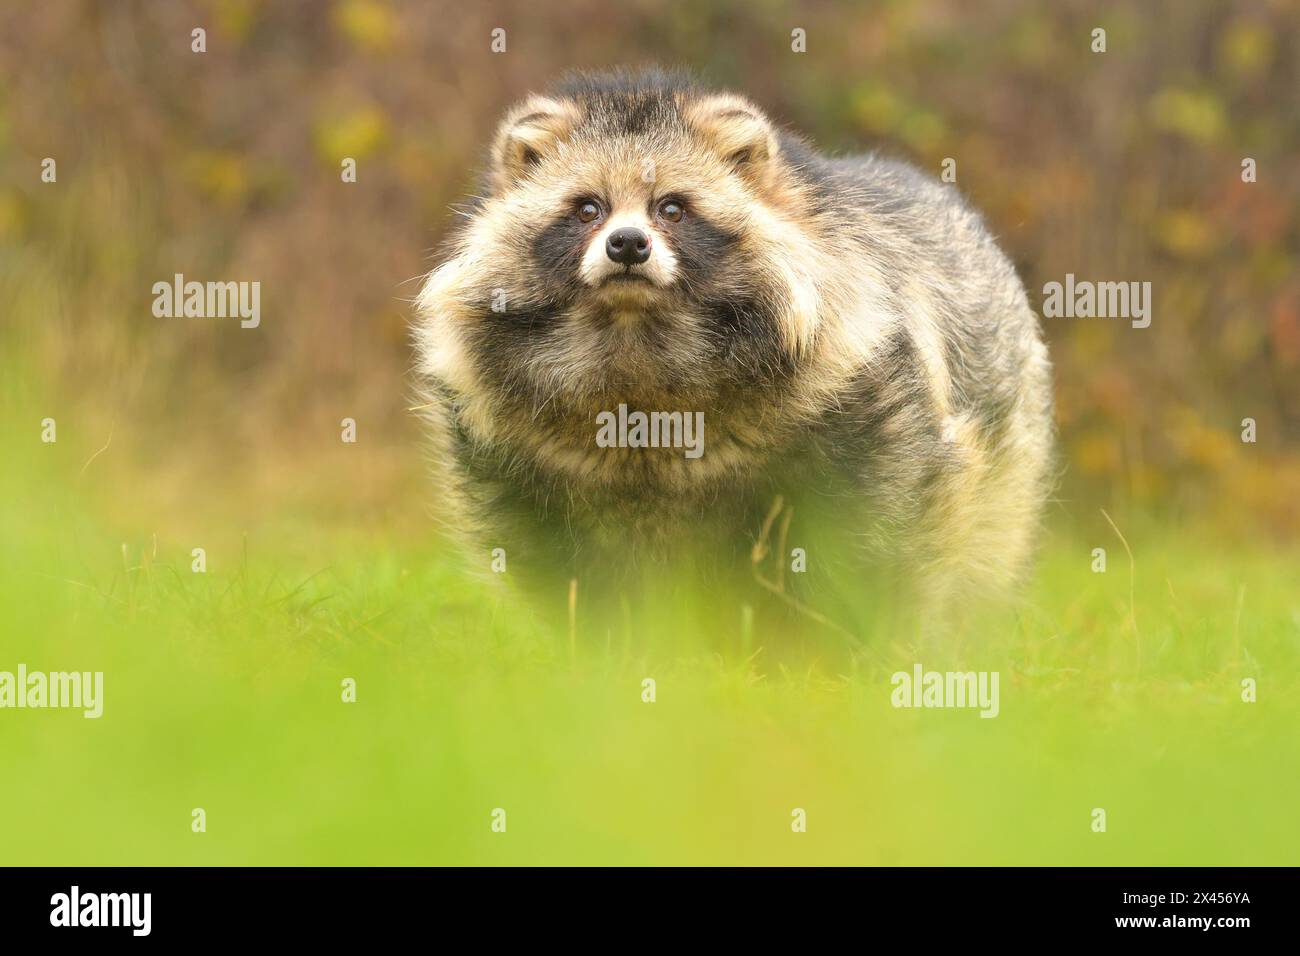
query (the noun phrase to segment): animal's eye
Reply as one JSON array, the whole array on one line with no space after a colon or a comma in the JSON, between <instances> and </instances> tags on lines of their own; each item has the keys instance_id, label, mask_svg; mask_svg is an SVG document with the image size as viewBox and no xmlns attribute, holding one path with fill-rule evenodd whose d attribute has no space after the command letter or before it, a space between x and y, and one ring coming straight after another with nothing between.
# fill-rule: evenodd
<instances>
[{"instance_id":1,"label":"animal's eye","mask_svg":"<svg viewBox=\"0 0 1300 956\"><path fill-rule=\"evenodd\" d=\"M684 209L681 203L675 200L668 199L661 202L658 207L658 215L665 220L674 223L682 221L684 213Z\"/></svg>"},{"instance_id":2,"label":"animal's eye","mask_svg":"<svg viewBox=\"0 0 1300 956\"><path fill-rule=\"evenodd\" d=\"M589 223L598 218L601 214L601 207L595 201L589 200L584 200L579 203L577 209L577 215L580 221L584 223Z\"/></svg>"}]
</instances>

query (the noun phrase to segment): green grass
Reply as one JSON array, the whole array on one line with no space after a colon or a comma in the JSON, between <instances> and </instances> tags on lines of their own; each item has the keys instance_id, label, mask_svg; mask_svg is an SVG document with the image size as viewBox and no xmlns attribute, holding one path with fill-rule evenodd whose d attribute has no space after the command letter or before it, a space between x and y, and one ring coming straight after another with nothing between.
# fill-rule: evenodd
<instances>
[{"instance_id":1,"label":"green grass","mask_svg":"<svg viewBox=\"0 0 1300 956\"><path fill-rule=\"evenodd\" d=\"M69 710L0 710L0 864L1294 864L1298 858L1300 597L1297 553L1222 547L1192 532L1127 532L1137 567L1132 587L1119 541L1051 540L1021 609L988 614L924 646L879 637L851 652L803 627L781 648L780 625L746 648L737 606L734 634L661 633L653 621L633 620L619 633L570 639L539 624L526 609L465 578L451 552L420 527L382 519L362 529L344 527L322 512L211 527L207 574L190 572L190 542L135 518L120 487L96 494L71 452L39 447L26 435L0 478L0 669L103 670L106 708L98 721ZM932 670L985 669L1001 673L1001 715L985 721L971 711L893 709L889 676L919 661ZM1100 542L1111 554L1107 574L1090 573L1090 550ZM1258 680L1258 703L1241 701L1241 678ZM1107 833L1091 832L1092 808L1107 810ZM191 832L191 809L206 809L207 833ZM790 831L794 807L807 810L807 833ZM357 680L358 702L341 702L343 678ZM657 680L657 702L641 702L643 678ZM492 833L491 812L507 810L507 832Z\"/></svg>"}]
</instances>

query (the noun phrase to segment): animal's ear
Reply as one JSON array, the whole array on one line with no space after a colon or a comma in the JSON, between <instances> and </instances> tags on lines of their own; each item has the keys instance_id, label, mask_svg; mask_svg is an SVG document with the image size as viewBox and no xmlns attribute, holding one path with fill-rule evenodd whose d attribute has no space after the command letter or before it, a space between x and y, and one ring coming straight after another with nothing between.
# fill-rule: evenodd
<instances>
[{"instance_id":1,"label":"animal's ear","mask_svg":"<svg viewBox=\"0 0 1300 956\"><path fill-rule=\"evenodd\" d=\"M759 109L743 98L730 93L709 95L686 104L684 112L687 121L721 158L743 174L762 183L766 182L779 149L775 128Z\"/></svg>"},{"instance_id":2,"label":"animal's ear","mask_svg":"<svg viewBox=\"0 0 1300 956\"><path fill-rule=\"evenodd\" d=\"M492 184L495 191L502 191L525 176L570 133L577 120L577 109L572 103L541 96L532 96L509 112L498 129L492 148Z\"/></svg>"}]
</instances>

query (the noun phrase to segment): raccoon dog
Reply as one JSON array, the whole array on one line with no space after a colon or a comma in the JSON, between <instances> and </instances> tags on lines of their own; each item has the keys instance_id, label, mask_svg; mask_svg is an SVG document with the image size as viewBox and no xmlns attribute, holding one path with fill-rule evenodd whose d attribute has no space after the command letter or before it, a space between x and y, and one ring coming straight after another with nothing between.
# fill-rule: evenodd
<instances>
[{"instance_id":1,"label":"raccoon dog","mask_svg":"<svg viewBox=\"0 0 1300 956\"><path fill-rule=\"evenodd\" d=\"M573 76L546 95L532 95L507 113L493 138L482 188L418 298L418 376L430 424L442 514L486 568L494 548L503 548L509 567L556 595L572 577L597 589L622 585L649 567L739 568L773 589L838 571L842 588L868 579L904 582L924 602L1013 584L1025 569L1046 494L1052 441L1049 363L1038 325L1013 266L955 189L900 163L874 155L826 158L738 94L707 91L676 75L623 73Z\"/></svg>"}]
</instances>

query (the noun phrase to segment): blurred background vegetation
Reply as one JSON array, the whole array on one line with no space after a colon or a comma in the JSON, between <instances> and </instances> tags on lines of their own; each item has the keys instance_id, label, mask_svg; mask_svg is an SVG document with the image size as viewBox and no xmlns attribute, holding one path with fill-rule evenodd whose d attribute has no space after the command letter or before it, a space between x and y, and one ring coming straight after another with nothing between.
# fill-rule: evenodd
<instances>
[{"instance_id":1,"label":"blurred background vegetation","mask_svg":"<svg viewBox=\"0 0 1300 956\"><path fill-rule=\"evenodd\" d=\"M937 173L945 156L956 159L958 179L1019 265L1036 307L1044 283L1064 278L1152 282L1155 317L1145 331L1118 320L1049 319L1063 457L1057 521L1099 523L1098 509L1209 520L1226 535L1293 535L1300 525L1300 5L1286 1L1041 4L1024 0L841 3L756 0L597 3L193 0L171 3L55 1L6 4L0 15L0 335L5 401L39 418L22 421L31 440L48 414L78 465L103 447L92 488L124 523L148 513L164 526L193 508L195 489L247 519L292 509L388 523L406 513L424 533L419 430L409 412L409 302L454 216L448 207L472 189L482 147L507 104L570 68L655 62L692 68L714 83L739 89L828 151L888 150ZM180 271L189 279L261 281L262 325L154 318L151 285ZM337 440L343 416L360 424L355 450ZM358 182L340 182L341 158L358 160ZM58 183L40 182L43 158L57 159ZM1242 444L1242 418L1258 421L1258 443ZM1242 158L1257 160L1258 182L1241 182ZM807 53L790 52L793 28L807 30ZM1092 53L1090 32L1105 27L1108 52ZM207 29L207 53L191 52L193 28ZM493 28L507 30L507 52L490 52Z\"/></svg>"}]
</instances>

